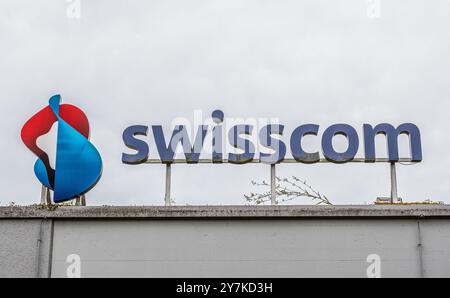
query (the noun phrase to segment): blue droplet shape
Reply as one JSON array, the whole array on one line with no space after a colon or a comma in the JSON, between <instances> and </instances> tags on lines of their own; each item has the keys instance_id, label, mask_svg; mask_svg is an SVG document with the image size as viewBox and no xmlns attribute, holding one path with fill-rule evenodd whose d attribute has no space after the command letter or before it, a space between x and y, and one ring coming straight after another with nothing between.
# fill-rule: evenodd
<instances>
[{"instance_id":1,"label":"blue droplet shape","mask_svg":"<svg viewBox=\"0 0 450 298\"><path fill-rule=\"evenodd\" d=\"M59 116L59 105L61 100L60 96L55 96L50 99L50 106L58 120L58 131L56 157L55 171L54 192L54 203L70 200L86 192L94 186L100 178L102 171L102 160L99 153L92 143ZM37 166L39 172L42 170L43 163Z\"/></svg>"},{"instance_id":2,"label":"blue droplet shape","mask_svg":"<svg viewBox=\"0 0 450 298\"><path fill-rule=\"evenodd\" d=\"M52 187L49 180L47 170L44 163L41 159L38 159L35 163L34 167L34 171L36 176L41 183L46 187L50 189L52 189Z\"/></svg>"}]
</instances>

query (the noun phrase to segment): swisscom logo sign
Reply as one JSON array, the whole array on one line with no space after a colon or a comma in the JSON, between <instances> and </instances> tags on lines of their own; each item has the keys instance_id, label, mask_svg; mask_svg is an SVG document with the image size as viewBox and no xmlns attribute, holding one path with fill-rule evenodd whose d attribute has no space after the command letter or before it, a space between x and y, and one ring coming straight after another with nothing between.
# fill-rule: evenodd
<instances>
[{"instance_id":1,"label":"swisscom logo sign","mask_svg":"<svg viewBox=\"0 0 450 298\"><path fill-rule=\"evenodd\" d=\"M97 183L101 176L102 172L102 160L98 151L89 140L90 130L88 119L82 110L75 106L68 104L61 104L61 95L55 95L49 99L49 105L41 110L27 121L23 127L21 133L21 137L24 143L38 158L34 166L34 172L40 182L48 188L54 191L54 202L56 203L71 200L80 196L87 192ZM55 169L51 168L48 154L39 148L37 144L37 139L41 136L47 134L55 123L58 122L57 140L56 149Z\"/></svg>"},{"instance_id":2,"label":"swisscom logo sign","mask_svg":"<svg viewBox=\"0 0 450 298\"><path fill-rule=\"evenodd\" d=\"M297 126L286 140L285 125L262 121L263 126L242 123L229 118L225 120L224 113L220 110L215 110L205 122L194 120L194 126L182 119L184 124L180 125L176 124L170 135L165 135L163 125L152 125L151 129L159 158L156 162L168 165L166 177L170 177L170 164L177 162L175 158L177 153L185 153L181 161L190 164L196 164L200 162L240 164L255 162L273 165L285 162L294 162L310 164L324 161L319 151L307 151L303 148L302 139L307 136L319 137L320 125L309 123ZM55 95L49 99L49 105L33 116L22 128L21 136L24 143L38 158L34 167L34 172L43 186L53 191L53 200L57 203L79 198L93 187L102 175L102 160L98 151L89 140L89 122L83 111L72 105L61 103L61 96ZM421 135L418 127L411 123L403 123L396 127L387 123L375 125L363 124L363 162L372 163L377 161L375 142L377 135L385 135L387 147L387 158L382 162L389 162L391 166L400 161L399 150L399 135L406 135L409 140L410 153L409 162L416 163L422 161ZM353 162L360 147L360 138L355 128L347 124L339 123L327 127L320 136L322 153L327 162L336 163ZM122 153L123 164L136 165L150 162L149 157L150 152L148 135L149 125L132 125L125 129L122 136L124 145L133 151ZM57 121L58 125L55 166L51 167L48 153L44 152L37 144L38 138L48 133ZM343 151L336 150L333 141L337 135L345 136L348 147ZM286 158L289 148L292 158ZM247 119L253 123L259 123L254 119ZM166 181L166 193L170 184ZM201 160L202 154L209 157Z\"/></svg>"}]
</instances>

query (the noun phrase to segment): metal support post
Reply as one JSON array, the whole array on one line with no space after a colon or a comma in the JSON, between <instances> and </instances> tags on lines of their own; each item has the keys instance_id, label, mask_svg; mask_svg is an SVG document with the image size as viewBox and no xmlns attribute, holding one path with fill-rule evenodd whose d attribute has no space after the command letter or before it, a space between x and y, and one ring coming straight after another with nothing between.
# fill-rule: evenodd
<instances>
[{"instance_id":1,"label":"metal support post","mask_svg":"<svg viewBox=\"0 0 450 298\"><path fill-rule=\"evenodd\" d=\"M41 193L41 204L44 205L51 205L51 202L50 189L43 185L42 184Z\"/></svg>"},{"instance_id":2,"label":"metal support post","mask_svg":"<svg viewBox=\"0 0 450 298\"><path fill-rule=\"evenodd\" d=\"M390 165L390 169L391 187L391 203L395 203L399 202L398 196L397 185L396 165L393 161Z\"/></svg>"},{"instance_id":3,"label":"metal support post","mask_svg":"<svg viewBox=\"0 0 450 298\"><path fill-rule=\"evenodd\" d=\"M271 180L270 184L271 188L271 205L275 205L277 204L276 197L276 168L275 164L271 164Z\"/></svg>"},{"instance_id":4,"label":"metal support post","mask_svg":"<svg viewBox=\"0 0 450 298\"><path fill-rule=\"evenodd\" d=\"M170 206L171 204L171 165L169 162L167 165L166 163L166 171L165 190L165 206Z\"/></svg>"}]
</instances>

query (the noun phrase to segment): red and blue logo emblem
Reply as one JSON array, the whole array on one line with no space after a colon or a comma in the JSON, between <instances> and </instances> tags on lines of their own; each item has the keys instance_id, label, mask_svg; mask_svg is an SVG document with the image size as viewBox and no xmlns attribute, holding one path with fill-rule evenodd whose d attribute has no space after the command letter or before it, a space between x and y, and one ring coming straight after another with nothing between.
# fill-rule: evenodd
<instances>
[{"instance_id":1,"label":"red and blue logo emblem","mask_svg":"<svg viewBox=\"0 0 450 298\"><path fill-rule=\"evenodd\" d=\"M34 167L34 171L39 181L45 186L54 191L54 202L56 203L71 200L84 194L90 190L100 179L102 172L102 160L98 151L89 140L90 129L88 120L84 112L75 106L67 104L61 104L61 95L56 95L50 98L48 106L44 108L27 121L23 127L21 133L21 137L24 143L38 158ZM51 166L48 154L38 147L37 140L40 136L47 134L51 129L55 122L59 122L58 123L55 166L54 170Z\"/></svg>"}]
</instances>

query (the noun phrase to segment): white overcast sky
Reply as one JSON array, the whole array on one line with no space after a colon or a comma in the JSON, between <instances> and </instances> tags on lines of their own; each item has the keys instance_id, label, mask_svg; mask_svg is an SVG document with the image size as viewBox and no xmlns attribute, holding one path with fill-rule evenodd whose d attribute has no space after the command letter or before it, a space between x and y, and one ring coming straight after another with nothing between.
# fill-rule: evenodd
<instances>
[{"instance_id":1,"label":"white overcast sky","mask_svg":"<svg viewBox=\"0 0 450 298\"><path fill-rule=\"evenodd\" d=\"M120 161L124 149L121 137L123 129L132 124L160 124L169 126L175 117L191 117L197 108L207 115L217 108L223 109L226 117L276 117L291 130L302 123L318 123L322 130L333 123L349 123L361 131L362 124L414 122L422 131L424 160L422 164L398 167L399 193L406 201L430 200L450 202L450 153L450 116L450 2L446 0L382 0L379 19L367 11L371 0L161 0L149 1L81 0L81 18L68 18L67 9L70 4L64 0L0 0L0 101L1 144L0 205L13 201L19 204L37 203L40 198L40 186L32 171L36 157L20 142L20 129L28 118L45 106L50 95L61 94L64 100L83 109L90 120L92 141L103 156L104 172L101 181L88 195L89 205L161 205L164 197L164 165L125 166ZM269 179L269 168L265 165L188 165L175 165L173 171L173 196L177 204L244 204L243 194L256 190L249 181ZM336 204L371 204L376 197L389 195L389 166L384 164L311 165L287 164L278 167L278 174L285 177L293 175L306 179ZM309 204L308 199L299 199L297 204Z\"/></svg>"}]
</instances>

